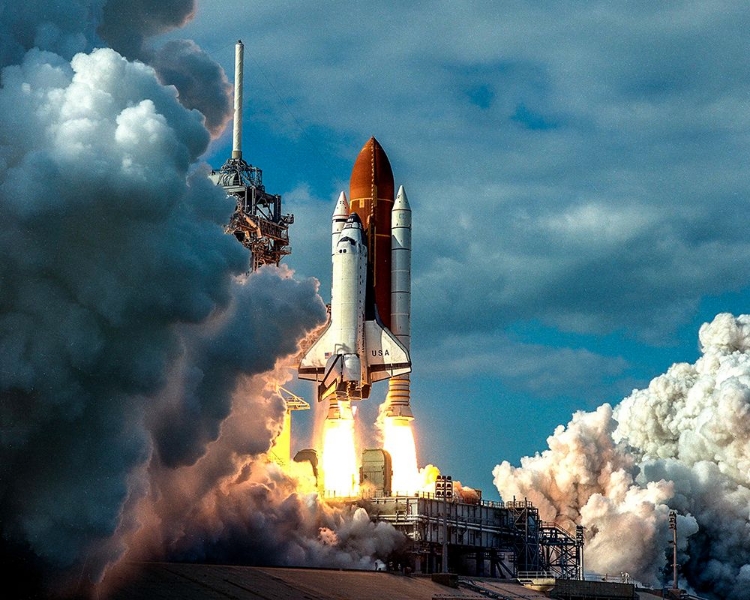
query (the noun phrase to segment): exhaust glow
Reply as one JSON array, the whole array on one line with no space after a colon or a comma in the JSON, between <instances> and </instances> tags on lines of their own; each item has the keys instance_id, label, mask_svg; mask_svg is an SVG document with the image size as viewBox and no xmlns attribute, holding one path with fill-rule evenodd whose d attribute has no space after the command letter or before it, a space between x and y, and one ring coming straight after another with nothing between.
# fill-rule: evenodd
<instances>
[{"instance_id":1,"label":"exhaust glow","mask_svg":"<svg viewBox=\"0 0 750 600\"><path fill-rule=\"evenodd\" d=\"M422 486L422 480L417 467L416 449L411 421L403 418L385 417L384 422L384 449L391 454L393 475L391 487L394 495L411 495L419 491Z\"/></svg>"},{"instance_id":2,"label":"exhaust glow","mask_svg":"<svg viewBox=\"0 0 750 600\"><path fill-rule=\"evenodd\" d=\"M333 419L326 419L324 426L324 433L322 459L322 466L324 481L325 494L340 497L348 497L357 495L359 491L357 465L354 438L354 420L350 418L337 418Z\"/></svg>"}]
</instances>

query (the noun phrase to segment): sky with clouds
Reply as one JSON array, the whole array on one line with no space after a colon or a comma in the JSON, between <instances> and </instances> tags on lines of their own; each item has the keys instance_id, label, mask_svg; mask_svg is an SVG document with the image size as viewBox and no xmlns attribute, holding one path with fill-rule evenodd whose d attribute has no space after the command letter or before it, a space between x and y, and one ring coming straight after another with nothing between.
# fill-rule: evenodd
<instances>
[{"instance_id":1,"label":"sky with clouds","mask_svg":"<svg viewBox=\"0 0 750 600\"><path fill-rule=\"evenodd\" d=\"M346 189L353 162L369 136L376 136L390 157L397 185L404 185L413 210L412 396L421 466L429 462L493 498L492 467L545 449L547 437L575 411L617 402L675 363L698 358L697 328L721 311L743 314L750 292L750 241L743 216L748 207L750 139L749 7L743 2L621 3L597 2L333 2L200 1L190 23L168 37L192 39L233 78L234 42L241 38L245 45L245 159L262 169L267 191L283 195L285 211L296 215L290 234L294 253L283 261L301 278L318 277L325 301L330 297L330 216L339 192ZM231 131L213 141L203 158L217 169L230 154ZM294 418L301 444L308 435L310 416L298 413ZM291 388L311 400L312 385L292 382ZM376 401L362 403L363 418L375 418Z\"/></svg>"}]
</instances>

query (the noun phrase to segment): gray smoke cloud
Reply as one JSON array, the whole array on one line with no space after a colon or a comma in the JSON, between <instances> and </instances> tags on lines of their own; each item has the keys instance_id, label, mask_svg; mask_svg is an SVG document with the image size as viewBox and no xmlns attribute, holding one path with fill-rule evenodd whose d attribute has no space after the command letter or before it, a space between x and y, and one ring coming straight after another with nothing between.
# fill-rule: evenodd
<instances>
[{"instance_id":1,"label":"gray smoke cloud","mask_svg":"<svg viewBox=\"0 0 750 600\"><path fill-rule=\"evenodd\" d=\"M154 67L161 84L174 86L178 90L180 103L188 109L197 109L204 115L206 127L215 138L222 132L232 113L231 86L221 66L191 40L170 40L158 48L151 45L153 37L182 26L191 19L196 9L195 0L174 0L162 2L151 0L74 0L62 3L51 0L40 0L35 2L17 3L4 3L0 8L0 66L20 64L28 51L34 49L52 52L69 61L78 52L88 52L97 47L107 46L129 60L138 60Z\"/></svg>"},{"instance_id":2,"label":"gray smoke cloud","mask_svg":"<svg viewBox=\"0 0 750 600\"><path fill-rule=\"evenodd\" d=\"M108 0L101 11L102 17L97 32L107 45L128 59L142 61L154 67L163 85L173 85L178 89L181 104L187 108L199 110L206 118L205 126L214 137L220 134L231 117L232 107L231 93L232 88L222 68L196 44L189 40L173 40L156 49L150 45L150 40L155 36L185 25L194 15L196 8L196 0L173 0L158 2L151 0Z\"/></svg>"},{"instance_id":3,"label":"gray smoke cloud","mask_svg":"<svg viewBox=\"0 0 750 600\"><path fill-rule=\"evenodd\" d=\"M230 305L232 277L244 273L248 258L223 234L222 225L231 209L229 201L199 173L188 178L188 169L210 140L198 113L181 107L174 90L160 85L152 69L105 49L75 56L71 63L56 54L31 49L21 63L2 70L0 141L0 217L5 225L0 240L3 258L0 268L0 388L2 395L2 537L20 543L47 565L64 570L85 558L94 573L114 555L100 543L112 535L129 492L129 472L150 456L150 437L143 424L151 397L165 385L167 369L184 351L178 325L202 322Z\"/></svg>"},{"instance_id":4,"label":"gray smoke cloud","mask_svg":"<svg viewBox=\"0 0 750 600\"><path fill-rule=\"evenodd\" d=\"M652 381L646 389L635 391L614 408L604 404L592 413L577 412L567 427L559 426L548 440L549 449L535 456L523 458L519 469L504 461L494 469L495 483L503 498L527 497L539 507L541 517L572 529L577 523L586 527L586 568L601 573L627 572L644 583L658 585L672 577L664 574L671 535L668 526L669 509L678 512L678 543L681 585L710 598L750 599L750 516L747 509L750 504L750 316L722 314L700 328L699 336L702 355L694 364L678 363Z\"/></svg>"},{"instance_id":5,"label":"gray smoke cloud","mask_svg":"<svg viewBox=\"0 0 750 600\"><path fill-rule=\"evenodd\" d=\"M143 59L143 55L146 51L145 45L148 39L160 33L166 32L185 25L192 17L196 8L196 0L163 0L159 3L152 0L106 0L103 4L100 22L96 31L110 47L129 59Z\"/></svg>"},{"instance_id":6,"label":"gray smoke cloud","mask_svg":"<svg viewBox=\"0 0 750 600\"><path fill-rule=\"evenodd\" d=\"M230 96L232 88L223 70L199 47L194 42L187 40L173 40L165 44L154 53L149 62L157 71L160 81L166 85L174 85L179 91L180 101L185 107L198 109L206 118L206 127L215 138L221 133L231 117L232 103Z\"/></svg>"},{"instance_id":7,"label":"gray smoke cloud","mask_svg":"<svg viewBox=\"0 0 750 600\"><path fill-rule=\"evenodd\" d=\"M0 6L0 66L20 63L27 51L33 48L53 52L69 60L75 53L92 50L98 14L107 0L71 0L64 2L39 0L32 2L23 2L15 3L3 2Z\"/></svg>"},{"instance_id":8,"label":"gray smoke cloud","mask_svg":"<svg viewBox=\"0 0 750 600\"><path fill-rule=\"evenodd\" d=\"M278 432L284 409L273 383L287 377L282 358L296 352L297 341L326 318L316 280L297 281L286 268L267 267L247 277L249 254L223 230L235 203L210 182L198 160L210 141L207 119L181 91L165 85L156 69L102 46L96 31L122 42L131 26L144 38L187 19L193 3L179 3L173 14L144 24L142 15L167 14L170 3L38 2L3 6L0 85L0 360L0 558L30 596L80 594L128 557L153 558L230 557L301 564L363 564L398 541L395 532L365 524L361 514L331 510L297 491L304 476L287 476L260 458ZM176 62L201 52L192 44L176 44ZM132 20L112 21L128 5L135 11ZM301 524L289 542L289 522Z\"/></svg>"}]
</instances>

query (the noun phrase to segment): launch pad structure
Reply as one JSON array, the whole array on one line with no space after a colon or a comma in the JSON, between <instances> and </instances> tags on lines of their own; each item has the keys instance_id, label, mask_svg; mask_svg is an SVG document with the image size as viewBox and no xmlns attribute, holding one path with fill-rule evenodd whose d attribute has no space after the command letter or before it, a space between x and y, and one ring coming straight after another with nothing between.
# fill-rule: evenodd
<instances>
[{"instance_id":1,"label":"launch pad structure","mask_svg":"<svg viewBox=\"0 0 750 600\"><path fill-rule=\"evenodd\" d=\"M373 522L388 523L405 536L406 545L399 555L402 569L417 574L451 573L464 576L489 577L512 580L583 580L583 529L579 526L573 534L557 524L540 520L537 508L529 500L484 501L479 490L459 489L454 494L451 478L443 476L436 484L434 493L424 492L408 495L391 491L391 456L383 449L363 450L360 473L360 494L356 497L325 496L328 504L363 508ZM317 452L308 448L296 454L294 462L310 462L317 474Z\"/></svg>"},{"instance_id":2,"label":"launch pad structure","mask_svg":"<svg viewBox=\"0 0 750 600\"><path fill-rule=\"evenodd\" d=\"M446 500L429 493L423 493L413 496L401 496L362 498L356 504L365 508L373 521L389 523L409 539L405 558L414 573L434 573L446 571L463 575L509 579L530 578L583 579L583 542L555 524L541 521L536 507L526 500L505 502Z\"/></svg>"},{"instance_id":3,"label":"launch pad structure","mask_svg":"<svg viewBox=\"0 0 750 600\"><path fill-rule=\"evenodd\" d=\"M217 171L213 171L209 176L214 183L223 186L228 195L236 197L236 207L224 232L234 235L252 254L252 268L253 272L263 265L278 265L283 257L291 253L288 231L289 226L294 222L294 215L281 213L281 196L267 193L262 182L262 170L247 163L241 158L231 158Z\"/></svg>"}]
</instances>

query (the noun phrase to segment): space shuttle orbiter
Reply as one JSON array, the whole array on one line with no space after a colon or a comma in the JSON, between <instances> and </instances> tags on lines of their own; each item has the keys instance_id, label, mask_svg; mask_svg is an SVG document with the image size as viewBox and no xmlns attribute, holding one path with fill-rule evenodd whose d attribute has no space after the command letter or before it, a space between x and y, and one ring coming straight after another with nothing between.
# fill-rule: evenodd
<instances>
[{"instance_id":1,"label":"space shuttle orbiter","mask_svg":"<svg viewBox=\"0 0 750 600\"><path fill-rule=\"evenodd\" d=\"M323 400L334 394L341 399L356 400L368 397L373 382L410 372L411 365L408 351L389 329L385 327L375 311L372 319L366 319L367 273L367 247L364 242L361 220L355 212L348 216L335 241L332 259L333 271L330 318L327 326L303 357L298 368L299 378L319 381L318 399ZM336 209L346 201L343 192ZM335 211L333 223L337 226Z\"/></svg>"}]
</instances>

